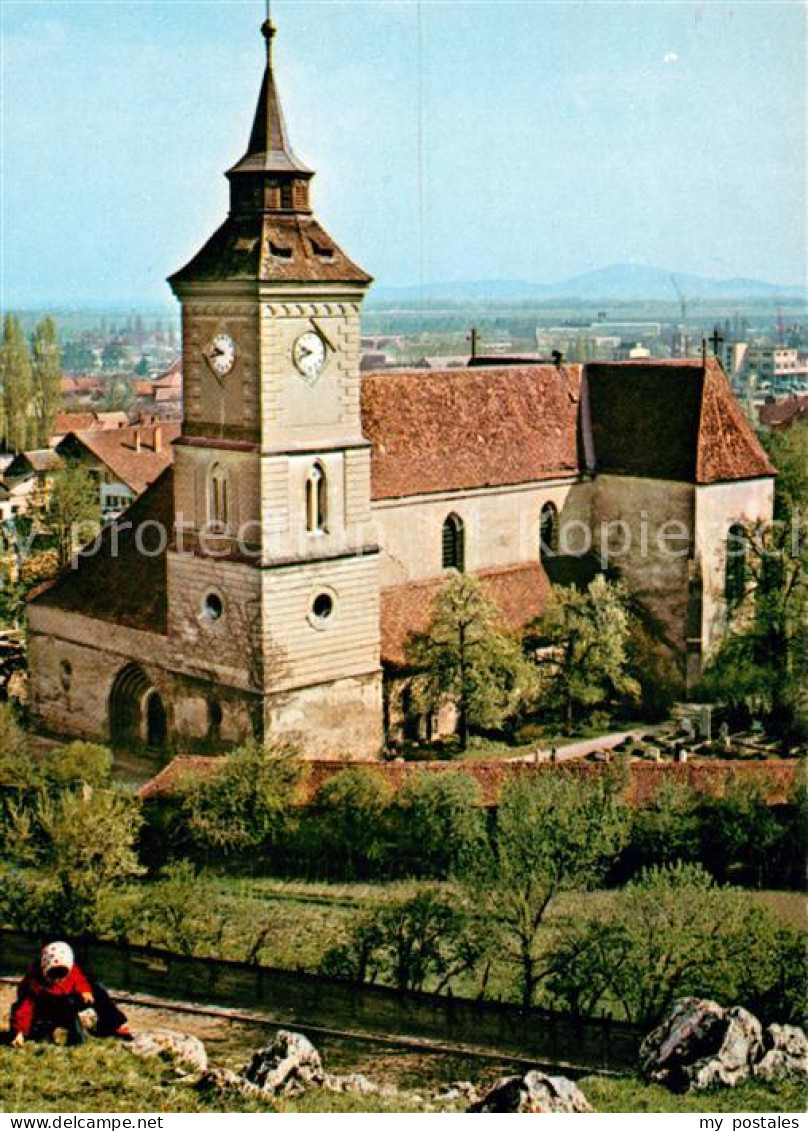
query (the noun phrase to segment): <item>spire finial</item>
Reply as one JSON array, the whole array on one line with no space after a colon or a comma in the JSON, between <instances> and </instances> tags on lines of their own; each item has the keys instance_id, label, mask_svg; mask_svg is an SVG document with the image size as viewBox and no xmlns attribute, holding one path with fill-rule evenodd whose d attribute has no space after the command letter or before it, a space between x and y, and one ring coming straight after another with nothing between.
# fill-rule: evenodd
<instances>
[{"instance_id":1,"label":"spire finial","mask_svg":"<svg viewBox=\"0 0 808 1131\"><path fill-rule=\"evenodd\" d=\"M271 52L272 41L277 32L277 28L273 23L271 19L271 7L270 0L266 0L265 9L265 19L261 27L261 31L267 43L267 50Z\"/></svg>"}]
</instances>

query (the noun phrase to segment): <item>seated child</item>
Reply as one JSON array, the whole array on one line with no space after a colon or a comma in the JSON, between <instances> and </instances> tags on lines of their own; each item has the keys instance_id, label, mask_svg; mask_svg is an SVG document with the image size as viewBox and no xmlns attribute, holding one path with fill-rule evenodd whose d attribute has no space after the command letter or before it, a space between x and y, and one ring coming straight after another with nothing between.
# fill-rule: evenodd
<instances>
[{"instance_id":1,"label":"seated child","mask_svg":"<svg viewBox=\"0 0 808 1131\"><path fill-rule=\"evenodd\" d=\"M86 1041L88 1033L93 1032L100 1036L114 1035L126 1040L132 1039L125 1016L116 1006L103 986L88 979L76 963L70 946L63 942L54 942L43 947L39 960L33 964L19 986L11 1014L12 1046L21 1047L27 1039L51 1039L60 1044L77 1044Z\"/></svg>"}]
</instances>

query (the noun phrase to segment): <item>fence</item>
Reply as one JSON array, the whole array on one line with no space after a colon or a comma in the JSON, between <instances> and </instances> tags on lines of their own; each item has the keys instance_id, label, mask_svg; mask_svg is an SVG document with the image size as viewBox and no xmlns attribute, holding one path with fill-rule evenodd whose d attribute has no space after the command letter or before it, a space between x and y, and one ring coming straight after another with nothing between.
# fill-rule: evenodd
<instances>
[{"instance_id":1,"label":"fence","mask_svg":"<svg viewBox=\"0 0 808 1131\"><path fill-rule=\"evenodd\" d=\"M422 993L401 993L385 987L355 985L328 977L233 962L180 956L157 949L83 940L74 945L81 965L114 990L146 994L169 1000L242 1008L265 1013L271 1022L305 1030L309 1026L368 1038L413 1039L429 1044L530 1059L540 1065L562 1067L567 1071L626 1070L635 1066L641 1034L635 1027L611 1021L580 1021L506 1003L476 1001ZM4 930L0 931L0 975L22 974L38 950L38 936Z\"/></svg>"}]
</instances>

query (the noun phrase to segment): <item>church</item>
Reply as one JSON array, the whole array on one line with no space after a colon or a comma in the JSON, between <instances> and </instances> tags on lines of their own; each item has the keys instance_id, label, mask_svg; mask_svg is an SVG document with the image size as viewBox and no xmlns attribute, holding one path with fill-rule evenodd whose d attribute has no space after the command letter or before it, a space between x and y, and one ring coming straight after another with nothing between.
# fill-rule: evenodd
<instances>
[{"instance_id":1,"label":"church","mask_svg":"<svg viewBox=\"0 0 808 1131\"><path fill-rule=\"evenodd\" d=\"M316 221L311 200L312 171L292 151L278 93L273 62L274 25L263 25L267 61L247 151L229 171L230 214L193 259L168 280L182 307L184 418L171 467L63 573L29 602L30 711L35 725L54 734L183 750L221 750L252 735L292 740L306 756L374 758L407 718L407 639L428 625L431 601L454 569L477 574L508 622L518 628L542 613L552 582L595 561L613 566L657 623L687 685L692 684L727 625L733 568L726 549L733 535L772 514L774 470L746 421L717 359L576 364L500 363L460 369L360 373L360 310L372 280Z\"/></svg>"}]
</instances>

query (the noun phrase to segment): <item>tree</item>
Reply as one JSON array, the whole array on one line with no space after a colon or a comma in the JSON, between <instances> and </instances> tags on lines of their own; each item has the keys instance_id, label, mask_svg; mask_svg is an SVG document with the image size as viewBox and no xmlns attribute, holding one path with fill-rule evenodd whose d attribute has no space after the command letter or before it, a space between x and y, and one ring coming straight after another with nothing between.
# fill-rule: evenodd
<instances>
[{"instance_id":1,"label":"tree","mask_svg":"<svg viewBox=\"0 0 808 1131\"><path fill-rule=\"evenodd\" d=\"M554 950L555 969L547 984L557 1001L579 1014L592 1014L608 1004L617 1003L624 1019L647 1028L659 1022L678 998L689 995L713 997L729 1005L742 1004L770 1020L799 1020L804 1004L805 953L797 930L790 929L767 910L750 906L745 892L720 887L700 865L679 863L649 869L617 895L609 910L585 922L572 924Z\"/></svg>"},{"instance_id":2,"label":"tree","mask_svg":"<svg viewBox=\"0 0 808 1131\"><path fill-rule=\"evenodd\" d=\"M73 340L65 343L62 353L62 366L65 371L75 373L85 373L96 369L96 357L89 343L83 340Z\"/></svg>"},{"instance_id":3,"label":"tree","mask_svg":"<svg viewBox=\"0 0 808 1131\"><path fill-rule=\"evenodd\" d=\"M309 807L306 824L307 837L322 859L341 869L344 876L364 875L380 866L387 858L390 844L389 823L389 809L392 798L392 789L383 776L369 766L353 766L334 774L323 783Z\"/></svg>"},{"instance_id":4,"label":"tree","mask_svg":"<svg viewBox=\"0 0 808 1131\"><path fill-rule=\"evenodd\" d=\"M76 790L63 790L54 796L41 792L34 803L10 808L10 843L14 857L20 862L36 864L47 871L47 879L39 889L40 922L47 918L51 928L66 933L102 933L108 925L109 900L114 890L123 882L142 873L135 848L142 819L138 801L129 795L114 790L94 790L86 786Z\"/></svg>"},{"instance_id":5,"label":"tree","mask_svg":"<svg viewBox=\"0 0 808 1131\"><path fill-rule=\"evenodd\" d=\"M568 731L572 730L577 715L584 709L590 709L619 700L637 701L640 694L639 684L629 671L628 645L631 623L627 605L627 595L622 585L610 582L599 574L584 592L572 587L554 587L547 610L535 627L534 645L542 691L542 699L549 709L559 711Z\"/></svg>"},{"instance_id":6,"label":"tree","mask_svg":"<svg viewBox=\"0 0 808 1131\"><path fill-rule=\"evenodd\" d=\"M413 686L416 701L423 711L435 711L445 704L455 705L458 717L457 729L461 750L467 749L470 727L498 727L514 711L531 689L533 674L531 666L525 659L519 641L504 627L499 609L485 593L479 581L470 575L459 574L447 583L435 599L430 626L425 633L414 638L408 648L408 657L417 671Z\"/></svg>"},{"instance_id":7,"label":"tree","mask_svg":"<svg viewBox=\"0 0 808 1131\"><path fill-rule=\"evenodd\" d=\"M9 703L0 703L0 789L26 790L41 784L42 772L39 766L31 757L28 751L26 736L19 724L15 711Z\"/></svg>"},{"instance_id":8,"label":"tree","mask_svg":"<svg viewBox=\"0 0 808 1131\"><path fill-rule=\"evenodd\" d=\"M333 948L324 955L321 967L323 973L357 982L387 982L401 992L418 992L427 989L435 993L444 992L458 976L474 968L484 952L483 934L466 909L439 892L424 891L410 899L385 905L360 918L348 942Z\"/></svg>"},{"instance_id":9,"label":"tree","mask_svg":"<svg viewBox=\"0 0 808 1131\"><path fill-rule=\"evenodd\" d=\"M492 840L471 865L465 878L476 904L484 910L499 933L503 957L518 968L524 1006L532 1005L537 986L552 967L541 968L547 957L542 946L542 929L552 901L564 891L590 889L600 882L626 842L631 822L615 774L604 773L591 780L558 768L539 777L519 777L510 780L502 789Z\"/></svg>"},{"instance_id":10,"label":"tree","mask_svg":"<svg viewBox=\"0 0 808 1131\"><path fill-rule=\"evenodd\" d=\"M471 775L454 771L431 772L421 771L411 775L398 792L394 802L396 859L409 875L427 875L446 879L478 852L486 837L486 814L481 787Z\"/></svg>"},{"instance_id":11,"label":"tree","mask_svg":"<svg viewBox=\"0 0 808 1131\"><path fill-rule=\"evenodd\" d=\"M192 842L204 857L232 856L239 854L253 854L268 847L281 835L287 819L289 807L298 787L301 767L296 749L285 744L265 745L251 741L231 752L210 776L188 778L180 788L180 813Z\"/></svg>"},{"instance_id":12,"label":"tree","mask_svg":"<svg viewBox=\"0 0 808 1131\"><path fill-rule=\"evenodd\" d=\"M36 431L35 443L37 447L47 447L62 405L61 379L62 381L61 357L56 324L52 318L46 317L36 325L32 341L35 421Z\"/></svg>"},{"instance_id":13,"label":"tree","mask_svg":"<svg viewBox=\"0 0 808 1131\"><path fill-rule=\"evenodd\" d=\"M788 744L808 735L808 697L803 672L805 657L808 652L808 536L805 529L805 515L808 504L808 425L796 425L787 433L767 441L780 470L775 492L775 517L772 523L759 523L745 532L744 597L730 613L729 632L708 664L701 690L707 697L722 701L747 715L762 715L772 732Z\"/></svg>"},{"instance_id":14,"label":"tree","mask_svg":"<svg viewBox=\"0 0 808 1131\"><path fill-rule=\"evenodd\" d=\"M34 388L32 366L28 344L19 319L11 314L5 314L3 338L0 348L0 381L2 381L6 447L14 451L22 451L31 446L35 439L36 429L31 414Z\"/></svg>"},{"instance_id":15,"label":"tree","mask_svg":"<svg viewBox=\"0 0 808 1131\"><path fill-rule=\"evenodd\" d=\"M42 519L45 536L51 539L56 549L59 569L69 563L77 549L88 542L101 525L101 507L98 481L91 471L78 464L68 464L53 475L50 492Z\"/></svg>"}]
</instances>

